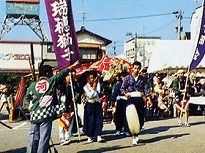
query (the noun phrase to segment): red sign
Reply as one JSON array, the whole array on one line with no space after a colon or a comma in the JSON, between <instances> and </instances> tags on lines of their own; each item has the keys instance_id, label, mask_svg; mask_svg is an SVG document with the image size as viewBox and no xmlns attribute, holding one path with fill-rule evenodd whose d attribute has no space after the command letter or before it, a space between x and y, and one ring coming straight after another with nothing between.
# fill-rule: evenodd
<instances>
[{"instance_id":1,"label":"red sign","mask_svg":"<svg viewBox=\"0 0 205 153\"><path fill-rule=\"evenodd\" d=\"M40 0L6 0L6 2L15 2L28 3L40 3Z\"/></svg>"}]
</instances>

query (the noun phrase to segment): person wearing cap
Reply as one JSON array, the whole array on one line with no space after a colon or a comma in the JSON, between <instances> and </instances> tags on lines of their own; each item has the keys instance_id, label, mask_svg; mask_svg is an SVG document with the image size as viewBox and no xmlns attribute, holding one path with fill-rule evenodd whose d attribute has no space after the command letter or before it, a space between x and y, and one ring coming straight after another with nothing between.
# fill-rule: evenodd
<instances>
[{"instance_id":1,"label":"person wearing cap","mask_svg":"<svg viewBox=\"0 0 205 153\"><path fill-rule=\"evenodd\" d=\"M177 71L177 78L173 80L171 86L175 94L175 102L174 106L177 112L178 124L179 126L183 125L182 122L181 117L183 112L185 116L185 121L184 126L189 127L190 125L188 123L189 111L189 107L187 93L188 91L186 90L190 88L189 87L190 83L188 82L186 86L186 77L184 75L185 71L181 69Z\"/></svg>"},{"instance_id":2,"label":"person wearing cap","mask_svg":"<svg viewBox=\"0 0 205 153\"><path fill-rule=\"evenodd\" d=\"M38 80L31 83L27 90L26 97L29 102L30 120L30 126L28 143L27 148L27 153L47 153L49 148L49 142L51 135L52 123L53 119L56 119L56 115L59 115L65 111L65 104L59 105L57 104L57 100L56 89L60 81L66 77L71 69L79 63L77 60L74 64L54 75L53 76L53 71L51 66L49 65L41 65L39 68L39 78Z\"/></svg>"}]
</instances>

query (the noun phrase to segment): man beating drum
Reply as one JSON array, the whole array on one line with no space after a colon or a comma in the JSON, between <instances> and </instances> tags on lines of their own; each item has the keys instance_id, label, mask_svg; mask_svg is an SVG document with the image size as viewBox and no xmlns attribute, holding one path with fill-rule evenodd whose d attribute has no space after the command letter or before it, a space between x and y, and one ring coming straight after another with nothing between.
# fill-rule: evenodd
<instances>
[{"instance_id":1,"label":"man beating drum","mask_svg":"<svg viewBox=\"0 0 205 153\"><path fill-rule=\"evenodd\" d=\"M131 135L132 135L132 143L133 145L137 145L139 140L138 136L140 131L144 124L144 102L143 98L146 93L148 90L148 88L146 80L141 74L140 76L141 64L141 63L137 61L135 61L132 65L131 71L129 75L127 75L124 79L120 90L121 90L122 95L126 97L127 98L126 111L126 116L127 120Z\"/></svg>"}]
</instances>

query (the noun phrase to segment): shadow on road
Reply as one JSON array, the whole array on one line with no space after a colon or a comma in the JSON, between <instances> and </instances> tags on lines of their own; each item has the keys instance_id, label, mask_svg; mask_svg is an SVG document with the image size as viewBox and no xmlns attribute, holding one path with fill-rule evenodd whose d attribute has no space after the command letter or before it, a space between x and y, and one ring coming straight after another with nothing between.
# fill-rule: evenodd
<instances>
[{"instance_id":1,"label":"shadow on road","mask_svg":"<svg viewBox=\"0 0 205 153\"><path fill-rule=\"evenodd\" d=\"M25 153L26 151L26 147L22 147L24 148L19 148L6 151L2 152L0 152L1 153Z\"/></svg>"},{"instance_id":2,"label":"shadow on road","mask_svg":"<svg viewBox=\"0 0 205 153\"><path fill-rule=\"evenodd\" d=\"M202 122L198 122L190 123L191 127L192 126L203 124L205 124L205 121L200 121Z\"/></svg>"},{"instance_id":3,"label":"shadow on road","mask_svg":"<svg viewBox=\"0 0 205 153\"><path fill-rule=\"evenodd\" d=\"M151 143L160 141L166 139L170 139L171 138L176 139L183 136L190 135L189 133L183 133L185 134L180 134L168 135L160 136L145 140L140 140L144 143Z\"/></svg>"},{"instance_id":4,"label":"shadow on road","mask_svg":"<svg viewBox=\"0 0 205 153\"><path fill-rule=\"evenodd\" d=\"M115 135L113 134L117 131L113 130L107 130L103 131L103 137L106 141L110 141L115 140L122 139L126 137L124 134L119 135Z\"/></svg>"},{"instance_id":5,"label":"shadow on road","mask_svg":"<svg viewBox=\"0 0 205 153\"><path fill-rule=\"evenodd\" d=\"M114 134L116 131L114 130L103 130L103 135L104 135L112 133Z\"/></svg>"},{"instance_id":6,"label":"shadow on road","mask_svg":"<svg viewBox=\"0 0 205 153\"><path fill-rule=\"evenodd\" d=\"M151 128L150 129L146 129L142 130L141 134L157 134L161 132L164 132L170 129L171 128L178 128L178 126L174 125L176 126L163 126Z\"/></svg>"},{"instance_id":7,"label":"shadow on road","mask_svg":"<svg viewBox=\"0 0 205 153\"><path fill-rule=\"evenodd\" d=\"M133 146L123 146L123 147L119 145L115 146L109 147L104 147L97 149L95 149L91 150L93 149L79 151L76 153L92 153L90 152L95 153L100 153L108 151L112 151L117 150L119 151L120 149L129 148Z\"/></svg>"}]
</instances>

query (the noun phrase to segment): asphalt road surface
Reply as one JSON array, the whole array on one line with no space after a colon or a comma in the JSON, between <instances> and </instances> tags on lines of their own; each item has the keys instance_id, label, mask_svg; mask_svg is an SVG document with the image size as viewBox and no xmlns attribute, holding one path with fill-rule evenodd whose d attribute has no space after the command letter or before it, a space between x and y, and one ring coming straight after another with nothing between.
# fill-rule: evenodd
<instances>
[{"instance_id":1,"label":"asphalt road surface","mask_svg":"<svg viewBox=\"0 0 205 153\"><path fill-rule=\"evenodd\" d=\"M103 137L107 141L104 143L99 143L95 142L88 144L86 142L86 138L83 134L79 143L77 136L73 136L70 143L68 145L62 146L59 145L58 134L58 127L56 122L54 122L52 134L52 139L54 146L51 146L51 152L54 153L54 147L55 147L58 153L99 153L103 152L110 153L132 153L136 152L141 153L204 153L205 151L205 116L190 116L190 123L191 127L180 127L176 125L177 120L176 118L160 120L152 121L147 121L139 137L140 138L140 142L138 146L132 146L131 137L119 136L113 136L115 127L114 124L104 124L103 133ZM0 152L7 153L26 153L27 136L28 137L29 122L25 121L21 121L16 123L9 123L6 119L2 122L12 127L12 129L10 129L1 124L0 125Z\"/></svg>"}]
</instances>

